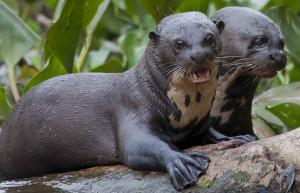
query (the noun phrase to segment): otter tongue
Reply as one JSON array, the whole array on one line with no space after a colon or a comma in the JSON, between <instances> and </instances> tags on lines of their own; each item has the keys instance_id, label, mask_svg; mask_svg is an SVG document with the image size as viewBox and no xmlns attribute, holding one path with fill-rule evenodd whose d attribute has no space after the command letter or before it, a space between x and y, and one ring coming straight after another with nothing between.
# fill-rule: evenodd
<instances>
[{"instance_id":1,"label":"otter tongue","mask_svg":"<svg viewBox=\"0 0 300 193\"><path fill-rule=\"evenodd\" d=\"M208 81L209 81L210 77L209 70L206 68L202 68L202 69L195 71L192 73L192 82L197 84L198 83L204 83Z\"/></svg>"}]
</instances>

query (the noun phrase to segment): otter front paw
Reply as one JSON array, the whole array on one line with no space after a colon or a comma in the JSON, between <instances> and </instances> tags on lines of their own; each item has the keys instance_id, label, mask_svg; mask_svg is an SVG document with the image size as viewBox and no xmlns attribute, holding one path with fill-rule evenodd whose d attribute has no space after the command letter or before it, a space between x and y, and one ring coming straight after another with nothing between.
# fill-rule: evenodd
<instances>
[{"instance_id":1,"label":"otter front paw","mask_svg":"<svg viewBox=\"0 0 300 193\"><path fill-rule=\"evenodd\" d=\"M171 182L175 189L180 190L189 185L192 185L196 183L198 179L199 175L205 172L208 166L210 160L209 159L206 155L200 152L195 152L179 153L179 152L169 160L167 164L167 168L170 178Z\"/></svg>"}]
</instances>

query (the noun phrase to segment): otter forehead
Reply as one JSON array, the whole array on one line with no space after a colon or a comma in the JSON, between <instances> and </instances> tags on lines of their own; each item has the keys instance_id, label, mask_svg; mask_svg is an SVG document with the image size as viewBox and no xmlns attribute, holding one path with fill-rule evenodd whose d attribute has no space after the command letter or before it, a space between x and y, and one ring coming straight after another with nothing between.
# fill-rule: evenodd
<instances>
[{"instance_id":1,"label":"otter forehead","mask_svg":"<svg viewBox=\"0 0 300 193\"><path fill-rule=\"evenodd\" d=\"M268 33L271 31L278 35L281 39L283 37L278 26L275 25L273 21L263 14L255 10L249 8L235 7L226 7L216 12L211 18L212 20L217 19L222 19L222 21L224 21L226 25L223 34L230 33L238 34L247 36L249 34L253 35L255 34L259 35L260 34ZM241 25L237 25L238 22Z\"/></svg>"},{"instance_id":2,"label":"otter forehead","mask_svg":"<svg viewBox=\"0 0 300 193\"><path fill-rule=\"evenodd\" d=\"M181 13L165 17L158 25L156 29L159 32L163 35L166 34L166 35L170 34L187 35L191 32L191 30L203 31L210 30L215 33L219 32L218 31L216 27L207 16L199 12L188 12L184 13Z\"/></svg>"}]
</instances>

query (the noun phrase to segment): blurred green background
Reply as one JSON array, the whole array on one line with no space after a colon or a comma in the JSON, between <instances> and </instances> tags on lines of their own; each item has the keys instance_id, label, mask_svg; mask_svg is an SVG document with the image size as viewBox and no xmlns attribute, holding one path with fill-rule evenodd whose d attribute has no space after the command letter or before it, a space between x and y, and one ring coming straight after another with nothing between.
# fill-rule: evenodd
<instances>
[{"instance_id":1,"label":"blurred green background","mask_svg":"<svg viewBox=\"0 0 300 193\"><path fill-rule=\"evenodd\" d=\"M134 66L141 57L148 43L148 32L153 29L162 18L170 14L189 11L200 11L210 16L223 7L230 6L241 6L253 8L265 14L273 20L280 28L285 37L286 44L285 51L288 57L287 67L274 78L261 80L253 105L253 120L255 132L260 139L285 132L300 126L300 81L300 59L300 0L155 0L0 0L0 126L6 118L15 102L29 89L43 81L52 77L69 73L90 72L122 72Z\"/></svg>"}]
</instances>

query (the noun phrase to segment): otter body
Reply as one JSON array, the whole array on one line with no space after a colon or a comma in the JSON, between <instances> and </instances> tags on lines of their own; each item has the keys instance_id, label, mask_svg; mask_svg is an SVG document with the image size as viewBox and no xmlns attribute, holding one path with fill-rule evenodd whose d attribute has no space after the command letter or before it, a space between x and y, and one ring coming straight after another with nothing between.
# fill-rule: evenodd
<instances>
[{"instance_id":1,"label":"otter body","mask_svg":"<svg viewBox=\"0 0 300 193\"><path fill-rule=\"evenodd\" d=\"M259 12L249 8L233 7L226 7L216 12L211 18L214 21L222 20L225 24L225 28L221 35L222 43L222 53L220 58L223 63L220 67L218 85L216 95L211 113L212 119L212 124L213 128L226 135L230 136L250 134L254 135L252 127L251 111L253 98L260 78L268 78L276 76L277 72L285 67L286 63L286 57L284 53L284 39L278 27L267 17Z\"/></svg>"},{"instance_id":2,"label":"otter body","mask_svg":"<svg viewBox=\"0 0 300 193\"><path fill-rule=\"evenodd\" d=\"M217 85L217 67L215 60L221 48L221 42L219 36L224 26L221 21L214 24L202 13L192 12L169 16L162 20L155 31L149 32L150 42L142 58L135 67L123 73L117 74L90 73L72 74L56 77L39 84L26 93L17 103L3 126L0 136L0 173L6 176L20 178L65 171L101 165L107 165L122 163L133 169L140 170L163 170L168 171L173 186L178 190L196 182L199 175L205 172L209 161L208 157L200 152L184 153L178 149L176 145L183 145L193 139L201 142L201 136L210 136L209 121L209 114Z\"/></svg>"}]
</instances>

